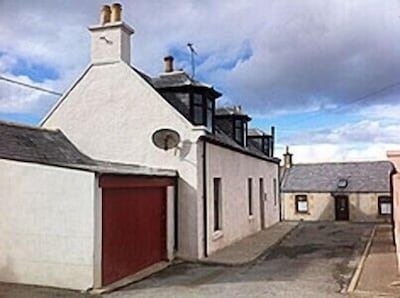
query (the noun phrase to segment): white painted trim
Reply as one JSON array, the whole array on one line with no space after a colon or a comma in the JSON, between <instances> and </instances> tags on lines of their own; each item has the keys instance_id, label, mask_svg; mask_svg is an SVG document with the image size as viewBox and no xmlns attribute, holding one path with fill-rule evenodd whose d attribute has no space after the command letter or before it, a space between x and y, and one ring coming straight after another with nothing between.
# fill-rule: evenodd
<instances>
[{"instance_id":1,"label":"white painted trim","mask_svg":"<svg viewBox=\"0 0 400 298\"><path fill-rule=\"evenodd\" d=\"M94 227L95 225L94 234L94 264L93 268L94 272L93 271L94 276L93 281L93 288L100 288L102 285L102 190L99 185L99 177L100 176L96 175L94 188L95 188L94 195L95 193L94 202Z\"/></svg>"},{"instance_id":2,"label":"white painted trim","mask_svg":"<svg viewBox=\"0 0 400 298\"><path fill-rule=\"evenodd\" d=\"M166 237L167 257L170 262L174 259L174 251L175 229L175 196L175 192L176 190L174 186L168 186L166 191L167 191L167 211L166 218L167 222L166 226L167 230L166 233Z\"/></svg>"}]
</instances>

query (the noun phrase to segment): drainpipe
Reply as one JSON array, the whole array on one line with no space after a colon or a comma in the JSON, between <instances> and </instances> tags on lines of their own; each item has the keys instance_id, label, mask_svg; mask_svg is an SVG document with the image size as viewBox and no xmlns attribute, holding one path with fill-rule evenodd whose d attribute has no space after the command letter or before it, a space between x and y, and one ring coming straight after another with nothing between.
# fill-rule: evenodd
<instances>
[{"instance_id":1,"label":"drainpipe","mask_svg":"<svg viewBox=\"0 0 400 298\"><path fill-rule=\"evenodd\" d=\"M206 152L207 154L206 147L206 142L207 141L203 140L203 222L204 232L203 230L204 236L204 257L208 257L208 234L207 223L208 219L207 206L207 177L206 173L207 167L206 159L207 157Z\"/></svg>"},{"instance_id":2,"label":"drainpipe","mask_svg":"<svg viewBox=\"0 0 400 298\"><path fill-rule=\"evenodd\" d=\"M178 235L179 231L178 220L179 219L178 214L178 200L179 182L179 175L175 180L174 202L174 251L176 252L178 249Z\"/></svg>"},{"instance_id":3,"label":"drainpipe","mask_svg":"<svg viewBox=\"0 0 400 298\"><path fill-rule=\"evenodd\" d=\"M392 201L391 202L391 209L392 213L391 216L392 234L392 241L394 246L396 246L396 242L395 231L396 227L395 225L396 223L394 219L394 196L393 185L393 181L394 177L397 173L395 169L393 169L389 172L390 186L390 193Z\"/></svg>"}]
</instances>

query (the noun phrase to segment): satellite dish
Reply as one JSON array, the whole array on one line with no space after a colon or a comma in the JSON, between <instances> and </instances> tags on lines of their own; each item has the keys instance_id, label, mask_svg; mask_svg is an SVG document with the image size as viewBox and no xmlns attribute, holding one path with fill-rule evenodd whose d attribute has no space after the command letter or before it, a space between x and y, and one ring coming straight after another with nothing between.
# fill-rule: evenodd
<instances>
[{"instance_id":1,"label":"satellite dish","mask_svg":"<svg viewBox=\"0 0 400 298\"><path fill-rule=\"evenodd\" d=\"M152 138L154 145L161 149L166 150L168 150L174 148L178 145L180 141L180 137L178 133L174 130L170 129L159 129L153 133Z\"/></svg>"}]
</instances>

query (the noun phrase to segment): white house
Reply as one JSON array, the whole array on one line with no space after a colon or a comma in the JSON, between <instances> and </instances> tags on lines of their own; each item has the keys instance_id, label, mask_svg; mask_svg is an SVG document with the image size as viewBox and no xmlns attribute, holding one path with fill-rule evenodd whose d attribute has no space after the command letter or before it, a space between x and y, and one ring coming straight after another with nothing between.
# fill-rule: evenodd
<instances>
[{"instance_id":1,"label":"white house","mask_svg":"<svg viewBox=\"0 0 400 298\"><path fill-rule=\"evenodd\" d=\"M278 175L279 169L279 159L272 157L270 147L266 146L266 150L258 145L258 139L247 138L249 117L238 108L220 110L216 113L215 102L221 94L211 86L194 80L183 71L174 70L172 57L165 57L165 72L153 79L130 65L130 37L135 31L120 19L120 5L114 3L111 8L104 5L101 15L101 24L89 28L92 44L90 64L43 120L41 126L48 128L59 128L86 154L94 158L113 162L141 164L146 166L176 170L178 174L176 255L190 260L202 258L240 239L270 226L279 221L280 206L278 197L279 191ZM165 128L172 129L179 134L181 140L176 149L162 150L153 144L152 139L155 132ZM269 140L272 136L259 136Z\"/></svg>"},{"instance_id":2,"label":"white house","mask_svg":"<svg viewBox=\"0 0 400 298\"><path fill-rule=\"evenodd\" d=\"M0 202L2 209L0 220L0 281L5 282L31 284L85 290L104 286L141 270L147 267L173 258L174 244L174 187L176 179L176 171L156 169L146 167L93 160L80 152L65 136L61 131L51 130L0 122Z\"/></svg>"}]
</instances>

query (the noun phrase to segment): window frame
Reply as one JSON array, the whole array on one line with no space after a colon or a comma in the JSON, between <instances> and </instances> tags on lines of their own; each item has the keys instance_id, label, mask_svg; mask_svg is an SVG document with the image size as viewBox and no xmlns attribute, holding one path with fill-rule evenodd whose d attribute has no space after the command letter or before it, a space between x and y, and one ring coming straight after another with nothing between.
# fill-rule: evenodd
<instances>
[{"instance_id":1,"label":"window frame","mask_svg":"<svg viewBox=\"0 0 400 298\"><path fill-rule=\"evenodd\" d=\"M295 195L295 210L297 214L308 214L309 210L309 206L308 197L306 194L297 194L299 195ZM305 210L300 210L299 207L299 202L306 202L306 206L308 208Z\"/></svg>"},{"instance_id":2,"label":"window frame","mask_svg":"<svg viewBox=\"0 0 400 298\"><path fill-rule=\"evenodd\" d=\"M387 195L380 195L382 196L378 196L378 214L382 216L387 216L392 215L393 211L393 204L392 197ZM383 213L383 211L382 204L389 204L390 206L390 213Z\"/></svg>"},{"instance_id":3,"label":"window frame","mask_svg":"<svg viewBox=\"0 0 400 298\"><path fill-rule=\"evenodd\" d=\"M190 91L190 114L192 121L194 125L202 125L206 127L210 132L214 133L215 127L215 102L212 98L208 96L203 92ZM201 115L200 119L195 119L196 109L201 110ZM201 96L201 103L197 102L199 98ZM207 123L209 119L211 119L211 123ZM211 105L208 104L211 103Z\"/></svg>"},{"instance_id":4,"label":"window frame","mask_svg":"<svg viewBox=\"0 0 400 298\"><path fill-rule=\"evenodd\" d=\"M248 216L251 217L254 215L254 209L253 211L254 206L253 201L253 181L252 177L248 177L247 181L248 197Z\"/></svg>"},{"instance_id":5,"label":"window frame","mask_svg":"<svg viewBox=\"0 0 400 298\"><path fill-rule=\"evenodd\" d=\"M213 205L214 211L213 209L214 214L213 219L213 231L215 232L222 231L222 178L220 177L214 177L213 180Z\"/></svg>"}]
</instances>

